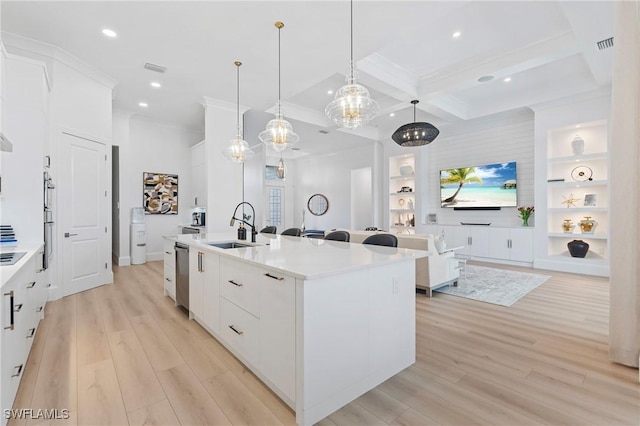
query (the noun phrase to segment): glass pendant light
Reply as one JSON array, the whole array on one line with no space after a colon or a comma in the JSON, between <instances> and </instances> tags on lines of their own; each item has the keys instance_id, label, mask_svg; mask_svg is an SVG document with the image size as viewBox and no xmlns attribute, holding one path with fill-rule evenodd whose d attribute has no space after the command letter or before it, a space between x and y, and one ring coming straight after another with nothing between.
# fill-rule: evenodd
<instances>
[{"instance_id":1,"label":"glass pendant light","mask_svg":"<svg viewBox=\"0 0 640 426\"><path fill-rule=\"evenodd\" d=\"M265 130L261 132L258 136L261 141L278 152L281 152L295 144L299 141L299 136L293 130L291 123L284 119L281 109L281 74L280 33L285 24L279 21L274 24L278 31L278 97L277 110L274 119L268 122Z\"/></svg>"},{"instance_id":2,"label":"glass pendant light","mask_svg":"<svg viewBox=\"0 0 640 426\"><path fill-rule=\"evenodd\" d=\"M284 180L286 177L286 166L281 154L281 157L278 163L276 170L276 174L279 179Z\"/></svg>"},{"instance_id":3,"label":"glass pendant light","mask_svg":"<svg viewBox=\"0 0 640 426\"><path fill-rule=\"evenodd\" d=\"M393 133L392 138L397 144L406 147L422 146L431 143L439 134L439 130L431 124L426 122L416 122L416 104L420 102L417 100L412 100L411 102L414 108L414 122L401 126Z\"/></svg>"},{"instance_id":4,"label":"glass pendant light","mask_svg":"<svg viewBox=\"0 0 640 426\"><path fill-rule=\"evenodd\" d=\"M243 163L247 160L249 160L254 157L254 153L250 148L247 142L243 138L240 125L240 109L239 94L240 90L239 67L243 64L237 60L234 64L237 68L237 133L235 139L231 140L228 147L223 151L223 155L229 160L239 163Z\"/></svg>"},{"instance_id":5,"label":"glass pendant light","mask_svg":"<svg viewBox=\"0 0 640 426\"><path fill-rule=\"evenodd\" d=\"M339 126L354 129L365 125L379 114L379 107L377 102L371 98L368 89L364 86L357 83L357 75L353 58L353 0L351 0L351 29L350 62L346 80L347 84L343 86L336 92L334 100L325 107L325 113L329 119Z\"/></svg>"}]
</instances>

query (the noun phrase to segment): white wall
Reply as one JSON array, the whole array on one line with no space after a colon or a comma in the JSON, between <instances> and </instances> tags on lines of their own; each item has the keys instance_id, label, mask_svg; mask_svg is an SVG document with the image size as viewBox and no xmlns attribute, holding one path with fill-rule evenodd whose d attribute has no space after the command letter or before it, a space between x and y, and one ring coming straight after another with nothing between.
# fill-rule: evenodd
<instances>
[{"instance_id":1,"label":"white wall","mask_svg":"<svg viewBox=\"0 0 640 426\"><path fill-rule=\"evenodd\" d=\"M126 114L119 113L114 116L114 143L120 145L120 233L120 244L117 262L122 266L130 263L129 236L130 213L132 207L142 207L143 192L142 172L158 172L178 175L178 215L145 215L147 239L147 260L161 260L164 235L175 235L178 230L177 225L190 222L190 206L189 201L192 197L190 171L190 147L202 140L203 135L199 132L133 115L130 119Z\"/></svg>"},{"instance_id":2,"label":"white wall","mask_svg":"<svg viewBox=\"0 0 640 426\"><path fill-rule=\"evenodd\" d=\"M294 189L294 224L300 224L302 219L302 209L306 210L307 202L312 195L318 193L324 194L328 198L329 208L326 214L321 216L314 216L307 211L305 221L305 229L317 229L328 230L336 228L349 228L351 224L351 170L370 167L375 163L374 159L375 141L371 145L328 155L308 157L303 157L295 161L296 172L295 177L296 185Z\"/></svg>"},{"instance_id":3,"label":"white wall","mask_svg":"<svg viewBox=\"0 0 640 426\"><path fill-rule=\"evenodd\" d=\"M438 223L455 225L466 222L490 223L494 226L519 226L521 221L515 208L503 208L499 211L455 211L451 208L440 208L440 180L439 173L441 169L476 166L515 161L517 165L517 193L519 206L534 206L534 113L528 109L520 109L459 123L442 128L440 134L436 140L419 151L419 158L416 158L416 169L421 183L415 182L421 197L419 202L421 209L416 216L417 232L421 232L428 213L437 213ZM535 225L535 213L530 223Z\"/></svg>"}]
</instances>

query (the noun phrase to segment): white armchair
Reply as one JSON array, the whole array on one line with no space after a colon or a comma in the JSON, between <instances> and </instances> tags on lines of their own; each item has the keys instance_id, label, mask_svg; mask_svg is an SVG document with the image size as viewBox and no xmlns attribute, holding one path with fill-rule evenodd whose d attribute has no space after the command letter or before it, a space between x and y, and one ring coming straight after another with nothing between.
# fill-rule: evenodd
<instances>
[{"instance_id":1,"label":"white armchair","mask_svg":"<svg viewBox=\"0 0 640 426\"><path fill-rule=\"evenodd\" d=\"M454 249L446 250L442 253L439 253L435 244L435 237L429 233L426 237L427 241L427 248L432 254L425 259L427 264L427 275L426 280L421 280L416 282L416 287L425 289L428 297L432 297L432 291L440 287L457 283L460 273L459 261L454 256Z\"/></svg>"},{"instance_id":2,"label":"white armchair","mask_svg":"<svg viewBox=\"0 0 640 426\"><path fill-rule=\"evenodd\" d=\"M452 249L439 254L435 244L435 237L430 234L395 234L398 239L398 247L412 249L430 251L430 256L416 260L416 287L422 289L426 290L427 296L431 297L434 289L447 285L457 283L460 272L458 260L454 258L454 252ZM347 230L350 234L350 243L360 243L367 237L382 231L361 231Z\"/></svg>"}]
</instances>

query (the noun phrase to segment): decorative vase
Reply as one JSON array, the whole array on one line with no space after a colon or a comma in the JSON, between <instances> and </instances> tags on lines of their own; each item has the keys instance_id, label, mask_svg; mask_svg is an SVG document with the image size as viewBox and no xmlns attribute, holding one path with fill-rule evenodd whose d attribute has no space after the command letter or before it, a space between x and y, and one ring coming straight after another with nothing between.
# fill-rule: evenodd
<instances>
[{"instance_id":1,"label":"decorative vase","mask_svg":"<svg viewBox=\"0 0 640 426\"><path fill-rule=\"evenodd\" d=\"M575 155L579 155L583 153L584 151L584 141L579 135L575 135L577 136L572 140L571 144L573 153Z\"/></svg>"},{"instance_id":2,"label":"decorative vase","mask_svg":"<svg viewBox=\"0 0 640 426\"><path fill-rule=\"evenodd\" d=\"M579 222L580 229L583 234L594 234L596 228L598 224L598 222L594 220L592 220L590 216L585 216L584 219Z\"/></svg>"},{"instance_id":3,"label":"decorative vase","mask_svg":"<svg viewBox=\"0 0 640 426\"><path fill-rule=\"evenodd\" d=\"M581 240L571 240L567 245L569 252L572 257L581 258L585 257L589 249L589 244Z\"/></svg>"},{"instance_id":4,"label":"decorative vase","mask_svg":"<svg viewBox=\"0 0 640 426\"><path fill-rule=\"evenodd\" d=\"M528 220L529 222L529 217L522 217L522 226L524 227L528 227L529 225Z\"/></svg>"},{"instance_id":5,"label":"decorative vase","mask_svg":"<svg viewBox=\"0 0 640 426\"><path fill-rule=\"evenodd\" d=\"M400 167L400 175L403 176L411 176L414 174L414 170L412 166L411 165L407 163L403 163Z\"/></svg>"},{"instance_id":6,"label":"decorative vase","mask_svg":"<svg viewBox=\"0 0 640 426\"><path fill-rule=\"evenodd\" d=\"M573 229L575 228L575 224L574 223L573 224L571 219L565 219L561 225L564 233L573 233Z\"/></svg>"},{"instance_id":7,"label":"decorative vase","mask_svg":"<svg viewBox=\"0 0 640 426\"><path fill-rule=\"evenodd\" d=\"M408 209L413 210L414 208L414 203L412 199L409 199L407 205L408 203Z\"/></svg>"}]
</instances>

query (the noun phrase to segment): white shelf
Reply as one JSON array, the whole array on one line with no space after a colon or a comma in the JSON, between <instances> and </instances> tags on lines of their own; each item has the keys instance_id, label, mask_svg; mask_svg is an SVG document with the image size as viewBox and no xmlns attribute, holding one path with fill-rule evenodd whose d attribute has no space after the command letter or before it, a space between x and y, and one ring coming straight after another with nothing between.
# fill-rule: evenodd
<instances>
[{"instance_id":1,"label":"white shelf","mask_svg":"<svg viewBox=\"0 0 640 426\"><path fill-rule=\"evenodd\" d=\"M415 175L408 175L406 176L392 176L391 175L390 180L411 180L415 179Z\"/></svg>"},{"instance_id":2,"label":"white shelf","mask_svg":"<svg viewBox=\"0 0 640 426\"><path fill-rule=\"evenodd\" d=\"M608 211L607 201L609 188L608 174L609 168L609 155L607 151L607 121L601 121L586 123L573 123L561 128L550 129L547 144L547 179L564 178L564 181L547 181L545 185L548 203L546 213L550 228L561 232L546 232L547 248L546 257L542 257L533 263L538 267L568 272L606 276L609 272L609 261L607 257L609 252ZM592 234L581 233L577 222L573 233L563 233L557 218L574 218L578 216L597 216L604 227ZM569 207L560 203L559 194L565 198L569 191L581 198L589 192L595 192L603 205L597 206L583 206L583 199L576 200L577 207ZM585 258L573 258L568 251L565 243L574 239L586 240L591 246ZM604 179L581 181L574 181L571 177L571 172L574 167L579 165L591 167L595 175ZM580 136L584 141L588 152L580 155L572 155L572 140L577 132L576 125L580 125Z\"/></svg>"},{"instance_id":3,"label":"white shelf","mask_svg":"<svg viewBox=\"0 0 640 426\"><path fill-rule=\"evenodd\" d=\"M548 233L549 238L555 238L578 239L590 239L607 240L609 235L603 234L597 234L599 233L594 234L574 233L553 233Z\"/></svg>"},{"instance_id":4,"label":"white shelf","mask_svg":"<svg viewBox=\"0 0 640 426\"><path fill-rule=\"evenodd\" d=\"M415 226L407 226L395 225L391 225L390 228L401 229L415 229Z\"/></svg>"},{"instance_id":5,"label":"white shelf","mask_svg":"<svg viewBox=\"0 0 640 426\"><path fill-rule=\"evenodd\" d=\"M561 212L569 214L574 213L579 213L600 212L608 212L609 209L605 207L568 207L570 208L564 207L559 207L557 208L548 208L547 210L550 212Z\"/></svg>"},{"instance_id":6,"label":"white shelf","mask_svg":"<svg viewBox=\"0 0 640 426\"><path fill-rule=\"evenodd\" d=\"M416 193L412 191L413 192L393 192L389 194L391 195L413 195Z\"/></svg>"},{"instance_id":7,"label":"white shelf","mask_svg":"<svg viewBox=\"0 0 640 426\"><path fill-rule=\"evenodd\" d=\"M390 209L390 212L405 213L413 213L416 211L413 209Z\"/></svg>"},{"instance_id":8,"label":"white shelf","mask_svg":"<svg viewBox=\"0 0 640 426\"><path fill-rule=\"evenodd\" d=\"M605 186L608 184L608 180L594 180L592 181L584 181L580 182L572 181L565 181L547 182L549 187L555 187L559 188L564 187L577 187L600 186Z\"/></svg>"},{"instance_id":9,"label":"white shelf","mask_svg":"<svg viewBox=\"0 0 640 426\"><path fill-rule=\"evenodd\" d=\"M573 163L585 161L596 160L606 160L608 155L605 151L597 153L577 155L558 157L549 158L548 162L551 164L568 163Z\"/></svg>"}]
</instances>

